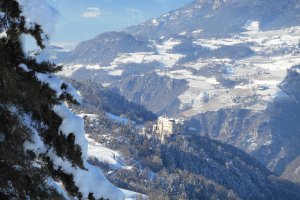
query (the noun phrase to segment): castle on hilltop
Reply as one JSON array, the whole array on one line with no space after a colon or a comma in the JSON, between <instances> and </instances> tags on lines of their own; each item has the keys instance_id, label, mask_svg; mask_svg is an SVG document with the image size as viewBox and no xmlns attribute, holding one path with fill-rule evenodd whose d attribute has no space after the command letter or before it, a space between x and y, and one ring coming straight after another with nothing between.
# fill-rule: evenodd
<instances>
[{"instance_id":1,"label":"castle on hilltop","mask_svg":"<svg viewBox=\"0 0 300 200\"><path fill-rule=\"evenodd\" d=\"M166 138L171 138L172 136L179 135L183 135L187 133L188 127L183 119L176 119L170 118L165 115L160 117L159 117L157 122L158 123L153 125L152 132L157 134L161 140L163 142L164 142Z\"/></svg>"}]
</instances>

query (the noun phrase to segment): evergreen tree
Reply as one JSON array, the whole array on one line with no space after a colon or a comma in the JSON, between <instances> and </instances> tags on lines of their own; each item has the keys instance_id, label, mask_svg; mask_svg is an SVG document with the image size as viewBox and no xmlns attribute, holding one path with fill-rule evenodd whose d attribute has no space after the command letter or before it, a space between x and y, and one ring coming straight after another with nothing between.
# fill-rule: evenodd
<instances>
[{"instance_id":1,"label":"evergreen tree","mask_svg":"<svg viewBox=\"0 0 300 200\"><path fill-rule=\"evenodd\" d=\"M40 25L35 23L28 26L25 18L22 14L22 10L18 2L14 0L0 0L0 128L0 199L63 199L69 197L87 198L91 199L98 198L122 199L122 192L113 186L103 177L102 173L86 162L87 143L84 137L83 120L72 113L63 102L80 103L80 99L73 87L57 78L53 73L58 71L62 67L46 62L38 63L35 59L25 55L20 38L23 33L33 37L40 48L44 48L44 39L48 39Z\"/></svg>"}]
</instances>

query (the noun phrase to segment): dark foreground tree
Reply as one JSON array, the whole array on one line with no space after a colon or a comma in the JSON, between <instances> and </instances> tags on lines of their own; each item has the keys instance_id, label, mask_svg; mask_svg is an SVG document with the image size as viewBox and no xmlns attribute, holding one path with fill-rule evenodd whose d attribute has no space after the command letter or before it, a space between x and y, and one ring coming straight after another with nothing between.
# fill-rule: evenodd
<instances>
[{"instance_id":1,"label":"dark foreground tree","mask_svg":"<svg viewBox=\"0 0 300 200\"><path fill-rule=\"evenodd\" d=\"M0 199L64 199L70 197L87 198L91 199L100 198L122 199L121 191L109 183L104 177L101 171L86 162L87 143L84 137L83 120L72 113L63 102L80 103L80 97L70 85L62 81L52 74L62 68L47 62L38 63L34 58L29 57L24 54L20 37L24 34L32 36L36 41L39 47L44 48L43 40L48 37L43 33L40 25L34 23L28 24L22 13L22 9L16 0L0 0L0 122Z\"/></svg>"}]
</instances>

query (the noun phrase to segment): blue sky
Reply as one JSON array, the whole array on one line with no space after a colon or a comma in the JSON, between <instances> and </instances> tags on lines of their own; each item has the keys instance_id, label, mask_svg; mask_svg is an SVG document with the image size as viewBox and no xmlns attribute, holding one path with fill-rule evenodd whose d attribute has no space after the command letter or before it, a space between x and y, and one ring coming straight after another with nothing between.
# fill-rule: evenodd
<instances>
[{"instance_id":1,"label":"blue sky","mask_svg":"<svg viewBox=\"0 0 300 200\"><path fill-rule=\"evenodd\" d=\"M59 11L59 15L57 20L55 32L51 37L51 42L55 44L71 44L90 39L103 32L108 31L118 31L128 26L138 24L148 19L157 17L164 13L182 6L194 0L48 0L53 7Z\"/></svg>"}]
</instances>

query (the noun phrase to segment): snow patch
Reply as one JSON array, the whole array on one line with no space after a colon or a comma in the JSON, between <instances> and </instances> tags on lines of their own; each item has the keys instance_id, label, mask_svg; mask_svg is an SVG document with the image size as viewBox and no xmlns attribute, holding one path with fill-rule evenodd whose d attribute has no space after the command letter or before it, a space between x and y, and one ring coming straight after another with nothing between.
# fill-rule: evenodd
<instances>
[{"instance_id":1,"label":"snow patch","mask_svg":"<svg viewBox=\"0 0 300 200\"><path fill-rule=\"evenodd\" d=\"M178 41L174 39L170 39L161 44L155 44L157 48L158 52L158 55L157 53L149 52L144 52L128 53L120 54L118 55L107 69L111 75L119 75L119 74L124 71L118 70L116 72L112 71L119 66L123 64L134 63L146 63L157 62L161 63L162 66L170 68L178 62L180 58L181 58L185 55L179 54L169 53L170 50L175 46L181 43L181 41Z\"/></svg>"},{"instance_id":2,"label":"snow patch","mask_svg":"<svg viewBox=\"0 0 300 200\"><path fill-rule=\"evenodd\" d=\"M30 115L24 114L20 117L21 121L30 131L31 129L32 135L31 141L25 141L24 144L24 149L26 150L30 150L39 154L45 153L47 151L46 146L40 137L37 130L34 127L34 123ZM19 113L15 111L14 113L16 114Z\"/></svg>"},{"instance_id":3,"label":"snow patch","mask_svg":"<svg viewBox=\"0 0 300 200\"><path fill-rule=\"evenodd\" d=\"M121 200L123 199L123 195L122 191L118 188L112 185L105 177L102 171L97 167L90 164L85 161L84 165L86 169L74 168L72 164L68 161L64 160L56 155L53 150L49 151L48 155L51 159L56 169L62 169L65 173L73 175L73 179L80 192L82 193L84 197L88 197L89 193L93 193L94 197L99 198L103 198Z\"/></svg>"},{"instance_id":4,"label":"snow patch","mask_svg":"<svg viewBox=\"0 0 300 200\"><path fill-rule=\"evenodd\" d=\"M26 72L30 72L30 71L27 66L28 65L26 65L22 63L18 65L20 66L19 67L25 71Z\"/></svg>"},{"instance_id":5,"label":"snow patch","mask_svg":"<svg viewBox=\"0 0 300 200\"><path fill-rule=\"evenodd\" d=\"M260 22L258 21L252 21L248 20L245 25L244 28L249 31L255 32L259 31L260 27Z\"/></svg>"},{"instance_id":6,"label":"snow patch","mask_svg":"<svg viewBox=\"0 0 300 200\"><path fill-rule=\"evenodd\" d=\"M62 105L57 105L53 106L53 110L57 115L63 119L62 123L59 128L59 133L57 134L63 133L67 138L69 134L74 134L75 138L75 144L77 144L81 146L82 154L82 159L85 160L87 159L87 153L88 143L84 135L84 121L81 117L74 114L65 104L60 104Z\"/></svg>"},{"instance_id":7,"label":"snow patch","mask_svg":"<svg viewBox=\"0 0 300 200\"><path fill-rule=\"evenodd\" d=\"M62 186L62 184L60 184L52 179L50 178L46 180L46 182L47 186L54 189L60 194L67 200L71 200L66 192Z\"/></svg>"},{"instance_id":8,"label":"snow patch","mask_svg":"<svg viewBox=\"0 0 300 200\"><path fill-rule=\"evenodd\" d=\"M109 113L106 113L109 118L119 123L126 124L127 124L131 121L128 119L123 117L117 116L113 114Z\"/></svg>"},{"instance_id":9,"label":"snow patch","mask_svg":"<svg viewBox=\"0 0 300 200\"><path fill-rule=\"evenodd\" d=\"M198 35L202 32L204 31L202 29L198 29L196 30L195 30L191 33L194 35Z\"/></svg>"},{"instance_id":10,"label":"snow patch","mask_svg":"<svg viewBox=\"0 0 300 200\"><path fill-rule=\"evenodd\" d=\"M160 23L155 19L152 20L152 25L155 26L159 26Z\"/></svg>"},{"instance_id":11,"label":"snow patch","mask_svg":"<svg viewBox=\"0 0 300 200\"><path fill-rule=\"evenodd\" d=\"M0 39L5 38L3 39L7 38L7 33L4 31L0 33Z\"/></svg>"},{"instance_id":12,"label":"snow patch","mask_svg":"<svg viewBox=\"0 0 300 200\"><path fill-rule=\"evenodd\" d=\"M88 156L96 158L97 160L103 163L106 163L114 167L115 168L121 168L125 167L125 165L123 159L119 153L115 151L111 150L96 142L92 139L87 137L86 139L89 141L88 150Z\"/></svg>"},{"instance_id":13,"label":"snow patch","mask_svg":"<svg viewBox=\"0 0 300 200\"><path fill-rule=\"evenodd\" d=\"M49 86L54 92L55 90L56 97L58 98L64 93L66 93L70 95L77 103L81 104L82 100L82 97L79 91L76 90L73 86L68 83L65 83L60 79L56 76L51 74L45 73L40 73L36 72L35 75L38 80L43 84L45 84ZM27 72L31 70L29 70L26 65L22 64L18 66ZM63 88L63 85L67 86L65 87L67 88Z\"/></svg>"},{"instance_id":14,"label":"snow patch","mask_svg":"<svg viewBox=\"0 0 300 200\"><path fill-rule=\"evenodd\" d=\"M114 71L109 71L108 74L114 76L122 76L123 72L123 70L112 70Z\"/></svg>"},{"instance_id":15,"label":"snow patch","mask_svg":"<svg viewBox=\"0 0 300 200\"><path fill-rule=\"evenodd\" d=\"M82 103L82 96L80 92L74 88L71 84L67 83L63 83L68 87L65 89L65 92L70 95L71 95L71 96L74 100L80 104Z\"/></svg>"},{"instance_id":16,"label":"snow patch","mask_svg":"<svg viewBox=\"0 0 300 200\"><path fill-rule=\"evenodd\" d=\"M139 200L137 199L144 200L148 200L148 197L145 195L131 191L123 189L121 189L125 197L124 200Z\"/></svg>"},{"instance_id":17,"label":"snow patch","mask_svg":"<svg viewBox=\"0 0 300 200\"><path fill-rule=\"evenodd\" d=\"M58 97L62 94L62 90L61 88L63 81L61 80L57 77L53 75L49 74L42 73L38 73L36 72L35 74L37 78L41 83L46 84L53 90L56 92L56 97Z\"/></svg>"}]
</instances>

